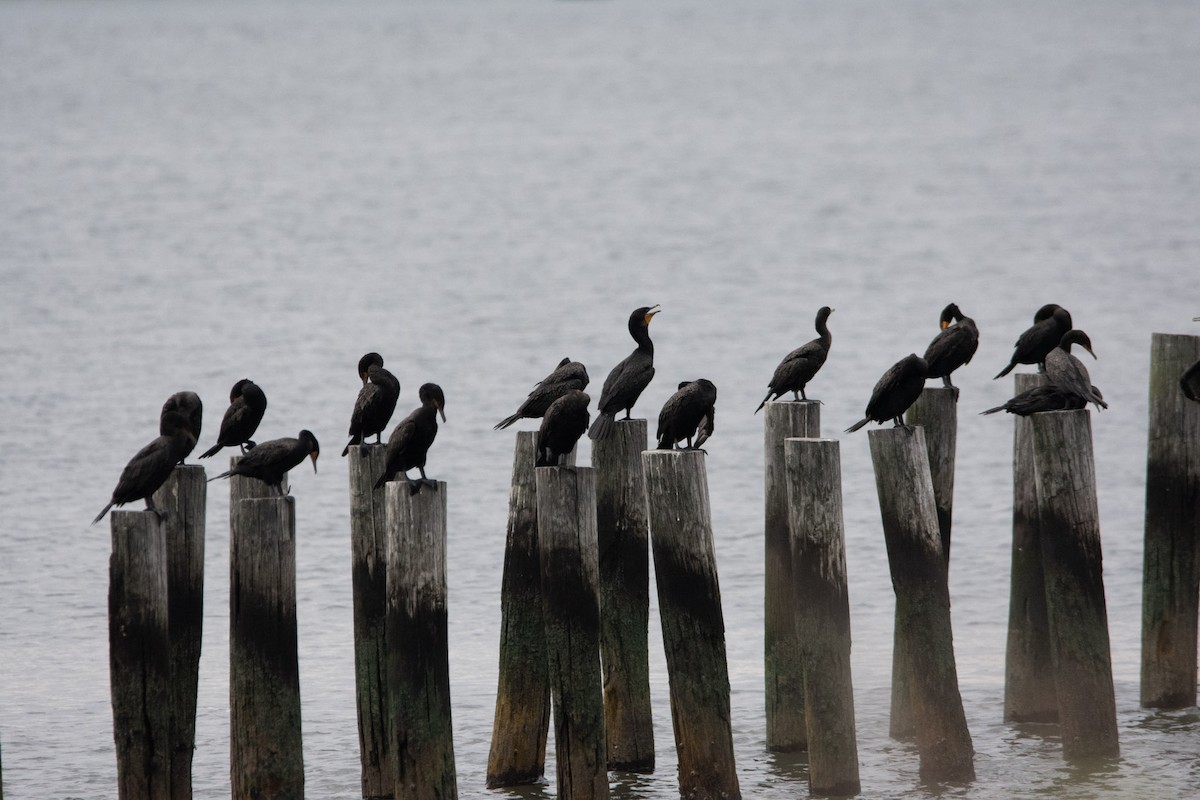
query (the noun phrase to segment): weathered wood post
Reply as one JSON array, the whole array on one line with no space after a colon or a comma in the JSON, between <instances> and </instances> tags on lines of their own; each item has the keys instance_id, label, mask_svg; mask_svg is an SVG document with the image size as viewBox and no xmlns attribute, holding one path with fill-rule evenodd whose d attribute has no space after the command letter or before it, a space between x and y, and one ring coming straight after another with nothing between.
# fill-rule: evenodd
<instances>
[{"instance_id":1,"label":"weathered wood post","mask_svg":"<svg viewBox=\"0 0 1200 800\"><path fill-rule=\"evenodd\" d=\"M1149 418L1144 553L1141 676L1141 704L1147 707L1175 709L1196 706L1198 593L1200 578L1200 404L1184 397L1178 378L1200 358L1200 337L1154 333L1152 338L1150 367Z\"/></svg>"},{"instance_id":2,"label":"weathered wood post","mask_svg":"<svg viewBox=\"0 0 1200 800\"><path fill-rule=\"evenodd\" d=\"M355 657L356 700L360 751L362 796L366 800L385 800L394 796L396 777L395 759L391 747L389 728L390 710L387 677L386 610L387 536L384 489L374 489L374 483L386 467L385 447L371 445L351 445L348 455Z\"/></svg>"},{"instance_id":3,"label":"weathered wood post","mask_svg":"<svg viewBox=\"0 0 1200 800\"><path fill-rule=\"evenodd\" d=\"M802 401L774 401L766 403L764 421L765 487L765 599L764 664L767 749L776 752L804 751L808 744L800 650L795 623L797 610L793 598L792 551L789 534L788 485L785 474L784 440L790 437L820 437L820 403L815 400Z\"/></svg>"},{"instance_id":4,"label":"weathered wood post","mask_svg":"<svg viewBox=\"0 0 1200 800\"><path fill-rule=\"evenodd\" d=\"M955 389L950 387L925 387L918 399L905 413L906 424L923 427L925 434L941 545L944 558L949 564L957 435L957 401Z\"/></svg>"},{"instance_id":5,"label":"weathered wood post","mask_svg":"<svg viewBox=\"0 0 1200 800\"><path fill-rule=\"evenodd\" d=\"M956 782L974 780L973 748L959 692L953 646L946 562L942 553L923 429L919 427L872 430L868 434L896 603L897 640L901 642L907 655L900 664L909 672L911 704L922 780Z\"/></svg>"},{"instance_id":6,"label":"weathered wood post","mask_svg":"<svg viewBox=\"0 0 1200 800\"><path fill-rule=\"evenodd\" d=\"M109 617L110 676L118 773L118 796L123 800L166 800L170 799L171 702L166 539L165 526L153 512L114 511L110 515L112 550L110 560Z\"/></svg>"},{"instance_id":7,"label":"weathered wood post","mask_svg":"<svg viewBox=\"0 0 1200 800\"><path fill-rule=\"evenodd\" d=\"M304 790L297 638L295 548L295 499L289 496L241 500L236 505L230 539L230 670L231 779L233 800L255 800L269 796L278 800L303 800Z\"/></svg>"},{"instance_id":8,"label":"weathered wood post","mask_svg":"<svg viewBox=\"0 0 1200 800\"><path fill-rule=\"evenodd\" d=\"M850 659L851 639L843 520L839 442L833 440L810 438L787 438L785 450L796 626L804 677L810 792L816 795L844 796L858 794L861 789L859 773Z\"/></svg>"},{"instance_id":9,"label":"weathered wood post","mask_svg":"<svg viewBox=\"0 0 1200 800\"><path fill-rule=\"evenodd\" d=\"M558 796L580 800L609 798L601 669L599 661L599 612L595 474L591 468L538 467L536 471L538 527L541 579L551 693L554 701L555 737Z\"/></svg>"},{"instance_id":10,"label":"weathered wood post","mask_svg":"<svg viewBox=\"0 0 1200 800\"><path fill-rule=\"evenodd\" d=\"M1041 543L1041 523L1038 515L1036 485L1034 473L1032 426L1030 418L1012 415L1014 425L1012 525L1013 529L1009 613L1006 653L1004 722L1058 722L1058 707L1051 653ZM1034 373L1015 375L1015 395L1048 382L1044 375Z\"/></svg>"},{"instance_id":11,"label":"weathered wood post","mask_svg":"<svg viewBox=\"0 0 1200 800\"><path fill-rule=\"evenodd\" d=\"M680 794L688 800L741 798L732 743L728 672L722 611L716 564L704 454L699 451L645 451L642 456L661 621L668 672L674 736L678 758Z\"/></svg>"},{"instance_id":12,"label":"weathered wood post","mask_svg":"<svg viewBox=\"0 0 1200 800\"><path fill-rule=\"evenodd\" d=\"M1034 458L1051 647L1064 753L1067 758L1119 756L1119 748L1102 569L1102 556L1089 411L1085 410L1038 413L1030 417L1034 441Z\"/></svg>"},{"instance_id":13,"label":"weathered wood post","mask_svg":"<svg viewBox=\"0 0 1200 800\"><path fill-rule=\"evenodd\" d=\"M171 796L174 800L189 800L193 797L191 769L194 751L199 669L202 641L206 504L207 487L205 468L193 465L179 465L154 496L155 505L167 514L166 529L168 604L168 619L171 659Z\"/></svg>"},{"instance_id":14,"label":"weathered wood post","mask_svg":"<svg viewBox=\"0 0 1200 800\"><path fill-rule=\"evenodd\" d=\"M487 786L491 788L536 783L544 776L546 747L550 713L550 694L541 591L535 473L537 432L529 431L516 434L501 594L502 625L501 629L498 684L493 729L487 772Z\"/></svg>"},{"instance_id":15,"label":"weathered wood post","mask_svg":"<svg viewBox=\"0 0 1200 800\"><path fill-rule=\"evenodd\" d=\"M653 771L655 763L653 725L650 694L648 640L649 606L649 544L641 454L647 447L647 420L640 419L618 421L613 437L592 442L592 461L596 477L601 623L601 640L608 769L646 773Z\"/></svg>"},{"instance_id":16,"label":"weathered wood post","mask_svg":"<svg viewBox=\"0 0 1200 800\"><path fill-rule=\"evenodd\" d=\"M234 526L238 511L238 505L241 500L267 498L274 498L279 496L273 488L264 482L257 479L239 475L231 475L228 480L230 491L230 507L229 511L231 531ZM241 456L230 456L229 468L233 469L240 460ZM289 476L285 474L281 482L285 494L289 488Z\"/></svg>"}]
</instances>

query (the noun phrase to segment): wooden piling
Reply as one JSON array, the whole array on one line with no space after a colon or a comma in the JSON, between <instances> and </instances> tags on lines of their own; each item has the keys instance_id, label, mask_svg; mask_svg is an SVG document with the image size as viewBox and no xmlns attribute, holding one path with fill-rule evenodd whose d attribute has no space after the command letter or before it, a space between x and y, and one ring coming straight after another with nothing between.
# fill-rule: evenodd
<instances>
[{"instance_id":1,"label":"wooden piling","mask_svg":"<svg viewBox=\"0 0 1200 800\"><path fill-rule=\"evenodd\" d=\"M1064 753L1067 758L1117 757L1119 748L1102 568L1102 559L1090 418L1088 410L1039 413L1031 416L1034 445L1034 459L1051 648Z\"/></svg>"},{"instance_id":2,"label":"wooden piling","mask_svg":"<svg viewBox=\"0 0 1200 800\"><path fill-rule=\"evenodd\" d=\"M544 774L547 737L550 715L550 695L541 591L535 473L537 431L527 431L516 435L501 593L501 630L498 685L492 737L487 770L487 787L491 788L538 783Z\"/></svg>"},{"instance_id":3,"label":"wooden piling","mask_svg":"<svg viewBox=\"0 0 1200 800\"><path fill-rule=\"evenodd\" d=\"M896 427L868 432L896 605L897 639L903 642L905 657L899 665L909 672L911 704L922 780L945 782L961 782L974 780L973 748L962 705L954 657L946 563L942 553L923 428Z\"/></svg>"},{"instance_id":4,"label":"wooden piling","mask_svg":"<svg viewBox=\"0 0 1200 800\"><path fill-rule=\"evenodd\" d=\"M289 496L240 500L236 505L230 539L230 675L231 783L233 800L257 800L268 796L277 800L303 800L304 788L297 641L294 498Z\"/></svg>"},{"instance_id":5,"label":"wooden piling","mask_svg":"<svg viewBox=\"0 0 1200 800\"><path fill-rule=\"evenodd\" d=\"M229 510L231 531L237 514L238 504L241 500L279 497L273 487L258 479L239 475L231 475L228 480L230 491L230 506ZM240 460L242 456L230 456L229 468L233 469ZM285 493L289 490L289 484L288 475L285 474L281 482Z\"/></svg>"},{"instance_id":6,"label":"wooden piling","mask_svg":"<svg viewBox=\"0 0 1200 800\"><path fill-rule=\"evenodd\" d=\"M940 538L944 558L949 565L957 434L957 400L955 388L940 386L936 387L925 387L918 399L905 413L905 422L910 425L924 427Z\"/></svg>"},{"instance_id":7,"label":"wooden piling","mask_svg":"<svg viewBox=\"0 0 1200 800\"><path fill-rule=\"evenodd\" d=\"M168 620L171 666L171 797L175 800L189 800L193 797L191 769L194 751L199 669L202 641L206 506L207 485L205 468L194 465L179 465L154 496L154 504L167 514L166 527L168 602Z\"/></svg>"},{"instance_id":8,"label":"wooden piling","mask_svg":"<svg viewBox=\"0 0 1200 800\"><path fill-rule=\"evenodd\" d=\"M447 515L447 483L438 481L435 488L426 485L414 496L404 480L385 483L386 522L388 539L386 636L392 737L391 748L396 755L396 800L450 800L457 797L449 680L446 557Z\"/></svg>"},{"instance_id":9,"label":"wooden piling","mask_svg":"<svg viewBox=\"0 0 1200 800\"><path fill-rule=\"evenodd\" d=\"M832 440L809 438L788 438L784 445L786 470L796 626L804 678L810 793L823 796L841 796L859 794L860 784L850 659L851 641L842 498L839 442Z\"/></svg>"},{"instance_id":10,"label":"wooden piling","mask_svg":"<svg viewBox=\"0 0 1200 800\"><path fill-rule=\"evenodd\" d=\"M592 460L596 478L601 624L600 648L603 677L608 769L643 773L654 772L655 758L649 675L648 633L649 613L649 539L641 456L647 445L647 420L639 419L618 421L613 437L593 441Z\"/></svg>"},{"instance_id":11,"label":"wooden piling","mask_svg":"<svg viewBox=\"0 0 1200 800\"><path fill-rule=\"evenodd\" d=\"M118 773L118 795L121 800L169 800L171 796L171 692L166 527L153 512L114 511L110 515L112 547L108 604L109 619L110 679Z\"/></svg>"},{"instance_id":12,"label":"wooden piling","mask_svg":"<svg viewBox=\"0 0 1200 800\"><path fill-rule=\"evenodd\" d=\"M803 678L795 621L797 612L793 600L792 549L789 532L788 489L785 465L784 440L790 437L820 437L820 404L817 400L768 402L765 407L764 427L765 481L765 599L764 664L767 750L778 752L798 752L808 747Z\"/></svg>"},{"instance_id":13,"label":"wooden piling","mask_svg":"<svg viewBox=\"0 0 1200 800\"><path fill-rule=\"evenodd\" d=\"M1012 723L1028 722L1053 723L1058 722L1058 707L1050 645L1036 488L1034 473L1032 423L1028 417L1011 415L1014 423L1011 577L1006 656L1004 721ZM1015 377L1014 396L1048 382L1044 375L1037 373L1017 373Z\"/></svg>"},{"instance_id":14,"label":"wooden piling","mask_svg":"<svg viewBox=\"0 0 1200 800\"><path fill-rule=\"evenodd\" d=\"M735 766L732 740L727 659L704 457L702 452L652 450L642 454L661 622L668 672L674 736L678 758L680 794L688 800L703 800L741 797Z\"/></svg>"},{"instance_id":15,"label":"wooden piling","mask_svg":"<svg viewBox=\"0 0 1200 800\"><path fill-rule=\"evenodd\" d=\"M352 445L347 456L349 479L356 697L361 773L361 789L364 800L384 800L395 797L396 771L389 731L390 710L387 677L386 616L387 529L383 488L375 489L374 484L386 466L385 448L377 445Z\"/></svg>"},{"instance_id":16,"label":"wooden piling","mask_svg":"<svg viewBox=\"0 0 1200 800\"><path fill-rule=\"evenodd\" d=\"M1198 594L1200 587L1200 456L1200 404L1184 397L1178 378L1200 358L1200 337L1154 333L1151 346L1142 615L1141 704L1146 707L1174 709L1196 706Z\"/></svg>"},{"instance_id":17,"label":"wooden piling","mask_svg":"<svg viewBox=\"0 0 1200 800\"><path fill-rule=\"evenodd\" d=\"M601 671L598 654L600 632L595 474L591 468L542 467L536 469L539 553L550 684L554 705L558 796L575 800L605 799L609 797Z\"/></svg>"}]
</instances>

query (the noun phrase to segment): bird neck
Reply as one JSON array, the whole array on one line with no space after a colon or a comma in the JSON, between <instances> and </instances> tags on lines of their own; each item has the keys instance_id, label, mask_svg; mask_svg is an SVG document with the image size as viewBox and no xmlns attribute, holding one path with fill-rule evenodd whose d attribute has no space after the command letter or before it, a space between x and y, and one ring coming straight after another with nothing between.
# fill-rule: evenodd
<instances>
[{"instance_id":1,"label":"bird neck","mask_svg":"<svg viewBox=\"0 0 1200 800\"><path fill-rule=\"evenodd\" d=\"M649 335L647 325L635 325L630 327L630 333L632 337L638 345L638 350L653 355L654 347Z\"/></svg>"},{"instance_id":2,"label":"bird neck","mask_svg":"<svg viewBox=\"0 0 1200 800\"><path fill-rule=\"evenodd\" d=\"M827 325L827 320L824 318L818 318L816 322L815 329L823 343L824 343L827 347L831 340L831 335Z\"/></svg>"}]
</instances>

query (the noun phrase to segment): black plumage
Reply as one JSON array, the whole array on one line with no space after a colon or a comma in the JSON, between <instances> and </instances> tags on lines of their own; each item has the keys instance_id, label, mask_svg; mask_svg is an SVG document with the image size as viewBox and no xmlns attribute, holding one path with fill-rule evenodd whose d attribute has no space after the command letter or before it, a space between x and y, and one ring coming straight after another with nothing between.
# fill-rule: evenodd
<instances>
[{"instance_id":1,"label":"black plumage","mask_svg":"<svg viewBox=\"0 0 1200 800\"><path fill-rule=\"evenodd\" d=\"M145 498L147 508L164 520L165 516L155 506L151 497L168 479L176 464L182 460L183 454L190 452L196 444L189 419L178 411L168 410L160 416L160 435L137 452L124 468L109 502L95 518L92 524L98 523L113 506L119 506Z\"/></svg>"},{"instance_id":2,"label":"black plumage","mask_svg":"<svg viewBox=\"0 0 1200 800\"><path fill-rule=\"evenodd\" d=\"M654 376L653 356L654 348L648 332L649 323L659 311L658 306L639 308L633 311L628 321L628 331L638 345L635 350L612 369L605 380L598 404L598 415L587 435L592 439L608 439L614 432L616 414L625 410L625 420L630 418L632 408Z\"/></svg>"},{"instance_id":3,"label":"black plumage","mask_svg":"<svg viewBox=\"0 0 1200 800\"><path fill-rule=\"evenodd\" d=\"M173 394L165 401L160 413L160 435L166 435L166 430L162 420L167 413L173 411L180 413L185 418L187 428L192 434L194 439L192 447L187 449L180 457L179 463L182 463L191 452L199 438L202 426L203 406L198 394L191 391L181 391Z\"/></svg>"},{"instance_id":4,"label":"black plumage","mask_svg":"<svg viewBox=\"0 0 1200 800\"><path fill-rule=\"evenodd\" d=\"M680 382L677 390L665 403L659 414L656 436L659 449L674 449L677 442L686 441L686 449L696 449L711 436L714 426L713 420L718 389L709 379Z\"/></svg>"},{"instance_id":5,"label":"black plumage","mask_svg":"<svg viewBox=\"0 0 1200 800\"><path fill-rule=\"evenodd\" d=\"M864 418L847 429L846 432L854 432L872 421L882 424L889 419L894 420L896 426L904 426L902 417L904 413L919 397L923 389L928 369L924 359L911 353L887 370L876 384L866 408Z\"/></svg>"},{"instance_id":6,"label":"black plumage","mask_svg":"<svg viewBox=\"0 0 1200 800\"><path fill-rule=\"evenodd\" d=\"M1045 358L1045 367L1046 375L1050 382L1057 385L1066 391L1074 393L1093 403L1099 408L1108 408L1108 405L1094 389L1087 370L1083 363L1070 352L1072 345L1079 344L1096 359L1089 337L1082 330L1074 329L1067 332L1061 339L1059 346L1053 349Z\"/></svg>"},{"instance_id":7,"label":"black plumage","mask_svg":"<svg viewBox=\"0 0 1200 800\"><path fill-rule=\"evenodd\" d=\"M979 341L979 332L973 319L964 315L956 304L951 303L941 312L940 323L941 331L930 343L924 355L928 370L927 378L942 378L945 387L954 389L954 395L957 399L958 391L951 381L951 374L960 367L970 362L978 347Z\"/></svg>"},{"instance_id":8,"label":"black plumage","mask_svg":"<svg viewBox=\"0 0 1200 800\"><path fill-rule=\"evenodd\" d=\"M301 463L306 457L311 458L315 474L319 452L319 445L315 436L309 430L302 430L296 438L286 437L265 442L256 446L243 456L233 468L212 478L209 482L234 475L238 475L258 479L275 488L280 495L284 494L282 481L287 472Z\"/></svg>"},{"instance_id":9,"label":"black plumage","mask_svg":"<svg viewBox=\"0 0 1200 800\"><path fill-rule=\"evenodd\" d=\"M522 418L542 418L554 402L567 393L574 390L583 391L590 381L585 366L579 362L571 361L569 357L564 357L552 372L536 384L515 413L495 425L494 430L507 428Z\"/></svg>"},{"instance_id":10,"label":"black plumage","mask_svg":"<svg viewBox=\"0 0 1200 800\"><path fill-rule=\"evenodd\" d=\"M436 488L436 483L427 478L424 469L429 449L436 437L438 428L437 419L438 414L445 421L444 407L445 403L443 391L437 384L426 383L419 388L419 398L422 405L407 416L393 429L387 444L385 470L375 484L375 488L379 488L396 477L397 473L403 474L413 494L418 493L423 482ZM419 469L421 481L408 478L407 471L414 468Z\"/></svg>"},{"instance_id":11,"label":"black plumage","mask_svg":"<svg viewBox=\"0 0 1200 800\"><path fill-rule=\"evenodd\" d=\"M1187 398L1193 401L1200 402L1200 361L1197 361L1188 368L1183 374L1180 379L1180 386L1183 393Z\"/></svg>"},{"instance_id":12,"label":"black plumage","mask_svg":"<svg viewBox=\"0 0 1200 800\"><path fill-rule=\"evenodd\" d=\"M1003 411L1021 416L1050 411L1073 410L1084 408L1087 402L1082 396L1053 384L1044 384L1019 393L1002 405L988 409L980 413L986 415Z\"/></svg>"},{"instance_id":13,"label":"black plumage","mask_svg":"<svg viewBox=\"0 0 1200 800\"><path fill-rule=\"evenodd\" d=\"M230 390L230 404L224 413L218 435L217 443L202 454L201 459L210 457L225 447L237 445L244 455L248 446L253 447L254 443L251 439L258 427L265 413L267 406L267 398L261 388L250 380L244 378L236 382Z\"/></svg>"},{"instance_id":14,"label":"black plumage","mask_svg":"<svg viewBox=\"0 0 1200 800\"><path fill-rule=\"evenodd\" d=\"M1014 346L1014 351L1009 364L993 378L996 379L1005 376L1018 364L1043 364L1047 354L1057 346L1063 335L1073 327L1072 318L1067 310L1056 304L1046 304L1035 313L1034 324L1019 336Z\"/></svg>"},{"instance_id":15,"label":"black plumage","mask_svg":"<svg viewBox=\"0 0 1200 800\"><path fill-rule=\"evenodd\" d=\"M346 456L351 446L360 444L371 435L376 435L378 444L382 442L381 435L393 415L401 390L400 384L393 374L383 367L383 358L377 353L367 353L359 361L359 373L363 380L363 384L358 394L352 414L348 433L351 437L341 456Z\"/></svg>"},{"instance_id":16,"label":"black plumage","mask_svg":"<svg viewBox=\"0 0 1200 800\"><path fill-rule=\"evenodd\" d=\"M831 345L831 335L827 325L827 319L834 310L825 305L817 311L815 326L818 337L791 351L777 366L769 383L769 389L766 396L755 411L761 410L768 401L776 399L790 391L796 400L807 399L805 391L806 385L815 375L826 361Z\"/></svg>"},{"instance_id":17,"label":"black plumage","mask_svg":"<svg viewBox=\"0 0 1200 800\"><path fill-rule=\"evenodd\" d=\"M570 453L580 438L586 432L590 418L588 407L591 397L582 391L573 389L567 392L550 404L544 413L538 434L536 466L560 466L563 457Z\"/></svg>"}]
</instances>

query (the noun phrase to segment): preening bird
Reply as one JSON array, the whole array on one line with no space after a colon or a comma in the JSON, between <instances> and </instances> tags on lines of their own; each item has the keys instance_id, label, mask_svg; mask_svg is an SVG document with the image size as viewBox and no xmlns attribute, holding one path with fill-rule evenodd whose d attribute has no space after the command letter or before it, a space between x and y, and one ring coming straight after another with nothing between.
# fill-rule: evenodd
<instances>
[{"instance_id":1,"label":"preening bird","mask_svg":"<svg viewBox=\"0 0 1200 800\"><path fill-rule=\"evenodd\" d=\"M253 447L254 443L251 439L258 427L265 413L267 406L267 399L263 390L250 380L243 378L234 384L230 392L230 404L224 414L219 431L217 443L202 454L201 459L210 457L225 447L237 445L244 455L248 447Z\"/></svg>"},{"instance_id":2,"label":"preening bird","mask_svg":"<svg viewBox=\"0 0 1200 800\"><path fill-rule=\"evenodd\" d=\"M280 496L284 495L282 481L287 472L301 463L306 457L311 458L314 472L317 473L317 461L319 454L319 445L315 436L309 430L302 430L296 438L286 437L265 442L256 446L243 456L233 468L212 478L209 482L234 475L239 475L254 478L262 481L275 489Z\"/></svg>"},{"instance_id":3,"label":"preening bird","mask_svg":"<svg viewBox=\"0 0 1200 800\"><path fill-rule=\"evenodd\" d=\"M137 452L124 468L109 502L91 523L97 524L113 506L119 506L145 498L146 507L161 519L165 519L165 514L159 511L153 503L152 495L166 482L175 466L196 444L189 419L178 411L167 410L160 417L160 435Z\"/></svg>"},{"instance_id":4,"label":"preening bird","mask_svg":"<svg viewBox=\"0 0 1200 800\"><path fill-rule=\"evenodd\" d=\"M1056 347L1064 334L1072 328L1072 320L1069 311L1056 304L1048 304L1043 306L1035 313L1034 324L1019 336L1014 346L1014 352L1009 363L994 379L1005 376L1018 364L1039 364L1039 371L1044 371L1042 365L1048 353Z\"/></svg>"},{"instance_id":5,"label":"preening bird","mask_svg":"<svg viewBox=\"0 0 1200 800\"><path fill-rule=\"evenodd\" d=\"M667 401L660 412L656 437L659 449L674 449L677 442L687 441L686 449L696 449L711 436L714 429L715 402L717 397L717 389L709 379L681 382L676 392ZM693 438L698 439L693 445Z\"/></svg>"},{"instance_id":6,"label":"preening bird","mask_svg":"<svg viewBox=\"0 0 1200 800\"><path fill-rule=\"evenodd\" d=\"M394 375L383 367L383 358L376 352L365 354L359 361L359 374L363 381L354 406L348 433L351 437L341 456L346 456L351 446L363 443L368 436L377 436L377 444L381 443L381 433L391 418L399 398L401 387Z\"/></svg>"},{"instance_id":7,"label":"preening bird","mask_svg":"<svg viewBox=\"0 0 1200 800\"><path fill-rule=\"evenodd\" d=\"M422 484L428 484L436 489L436 482L427 478L424 469L429 449L436 437L438 428L437 419L438 414L445 421L444 407L445 401L442 389L436 384L426 383L419 388L419 398L422 405L407 416L393 429L387 444L385 470L374 485L378 489L401 473L408 484L412 494L418 493ZM409 478L407 471L417 467L421 477L420 482Z\"/></svg>"},{"instance_id":8,"label":"preening bird","mask_svg":"<svg viewBox=\"0 0 1200 800\"><path fill-rule=\"evenodd\" d=\"M1065 391L1072 392L1095 404L1099 408L1108 408L1107 404L1093 388L1088 371L1081 361L1070 352L1072 345L1078 344L1096 359L1089 337L1083 330L1072 329L1062 337L1059 346L1053 349L1045 358L1046 375L1050 382L1057 385Z\"/></svg>"},{"instance_id":9,"label":"preening bird","mask_svg":"<svg viewBox=\"0 0 1200 800\"><path fill-rule=\"evenodd\" d=\"M992 414L1003 411L1021 416L1028 416L1035 413L1064 410L1076 410L1086 407L1087 401L1080 395L1053 384L1044 384L1021 392L1003 404L980 412L982 415Z\"/></svg>"},{"instance_id":10,"label":"preening bird","mask_svg":"<svg viewBox=\"0 0 1200 800\"><path fill-rule=\"evenodd\" d=\"M958 395L958 389L951 382L951 374L960 367L970 362L978 347L979 333L974 320L964 315L956 304L952 303L945 307L940 316L940 325L941 331L930 343L924 355L928 370L927 378L942 378L945 387L952 388L956 399Z\"/></svg>"},{"instance_id":11,"label":"preening bird","mask_svg":"<svg viewBox=\"0 0 1200 800\"><path fill-rule=\"evenodd\" d=\"M515 413L495 425L494 430L507 428L522 418L542 418L554 402L568 392L575 390L583 391L589 383L589 377L584 365L565 356L552 372L536 384Z\"/></svg>"},{"instance_id":12,"label":"preening bird","mask_svg":"<svg viewBox=\"0 0 1200 800\"><path fill-rule=\"evenodd\" d=\"M628 321L628 329L638 346L634 351L611 370L604 383L598 404L599 413L588 434L592 440L609 438L615 431L615 415L624 409L626 419L630 418L632 408L654 375L653 357L654 347L648 332L649 323L659 311L658 306L639 308L633 311Z\"/></svg>"},{"instance_id":13,"label":"preening bird","mask_svg":"<svg viewBox=\"0 0 1200 800\"><path fill-rule=\"evenodd\" d=\"M777 366L769 383L769 389L766 396L755 411L761 410L769 400L776 399L790 391L794 394L794 400L807 399L805 391L806 385L815 375L826 361L831 345L831 335L827 325L827 319L834 310L825 305L817 311L815 326L818 337L791 351Z\"/></svg>"},{"instance_id":14,"label":"preening bird","mask_svg":"<svg viewBox=\"0 0 1200 800\"><path fill-rule=\"evenodd\" d=\"M173 394L165 401L160 413L160 435L166 435L166 428L163 422L163 417L172 410L179 413L186 419L187 427L194 437L192 448L188 448L180 457L179 463L182 463L191 452L199 438L201 432L203 408L199 395L191 391L181 391Z\"/></svg>"},{"instance_id":15,"label":"preening bird","mask_svg":"<svg viewBox=\"0 0 1200 800\"><path fill-rule=\"evenodd\" d=\"M538 435L536 466L560 466L564 456L570 453L587 429L590 418L588 407L591 398L583 391L572 389L554 401L544 413Z\"/></svg>"},{"instance_id":16,"label":"preening bird","mask_svg":"<svg viewBox=\"0 0 1200 800\"><path fill-rule=\"evenodd\" d=\"M923 389L928 370L927 364L923 358L910 354L887 370L876 384L866 408L864 418L847 429L846 432L853 432L873 421L881 424L890 419L899 427L906 427L903 422L903 414L919 397Z\"/></svg>"}]
</instances>

